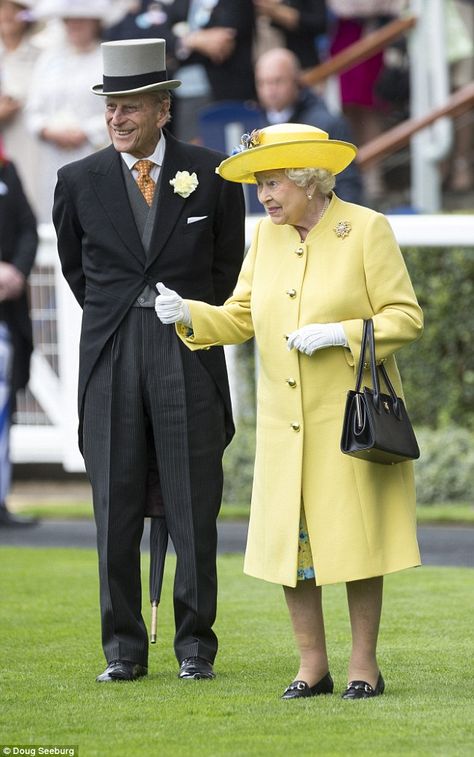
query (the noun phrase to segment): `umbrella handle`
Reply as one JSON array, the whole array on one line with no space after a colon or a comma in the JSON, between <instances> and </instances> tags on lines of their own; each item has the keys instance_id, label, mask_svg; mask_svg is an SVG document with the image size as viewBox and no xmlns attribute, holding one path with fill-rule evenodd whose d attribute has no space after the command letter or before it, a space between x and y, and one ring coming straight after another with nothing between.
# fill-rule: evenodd
<instances>
[{"instance_id":1,"label":"umbrella handle","mask_svg":"<svg viewBox=\"0 0 474 757\"><path fill-rule=\"evenodd\" d=\"M150 641L152 644L156 643L157 633L157 611L158 603L155 599L152 603L151 631L150 634Z\"/></svg>"}]
</instances>

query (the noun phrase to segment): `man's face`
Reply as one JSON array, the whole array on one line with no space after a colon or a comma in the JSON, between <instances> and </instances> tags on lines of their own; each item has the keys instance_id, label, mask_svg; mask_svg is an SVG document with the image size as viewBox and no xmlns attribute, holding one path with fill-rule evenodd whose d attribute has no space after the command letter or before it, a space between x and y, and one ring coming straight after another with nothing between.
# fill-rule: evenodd
<instances>
[{"instance_id":1,"label":"man's face","mask_svg":"<svg viewBox=\"0 0 474 757\"><path fill-rule=\"evenodd\" d=\"M153 152L160 137L160 129L168 121L169 100L159 101L154 93L123 96L111 96L106 98L106 122L111 140L117 151L129 153L138 159L145 158Z\"/></svg>"},{"instance_id":2,"label":"man's face","mask_svg":"<svg viewBox=\"0 0 474 757\"><path fill-rule=\"evenodd\" d=\"M294 72L287 65L276 65L270 68L268 64L264 66L257 66L256 71L256 86L258 99L261 107L265 110L280 111L293 106L298 97L299 91L297 80Z\"/></svg>"}]
</instances>

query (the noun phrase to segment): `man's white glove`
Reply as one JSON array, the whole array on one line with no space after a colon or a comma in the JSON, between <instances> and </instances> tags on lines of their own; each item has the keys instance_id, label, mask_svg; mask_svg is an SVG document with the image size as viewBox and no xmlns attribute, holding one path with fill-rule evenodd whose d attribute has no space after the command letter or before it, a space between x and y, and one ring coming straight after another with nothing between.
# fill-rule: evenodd
<instances>
[{"instance_id":1,"label":"man's white glove","mask_svg":"<svg viewBox=\"0 0 474 757\"><path fill-rule=\"evenodd\" d=\"M288 337L287 346L289 350L295 348L306 355L310 356L316 351L323 348L334 346L347 346L347 340L341 323L334 323L320 324L316 323L307 325L294 331Z\"/></svg>"},{"instance_id":2,"label":"man's white glove","mask_svg":"<svg viewBox=\"0 0 474 757\"><path fill-rule=\"evenodd\" d=\"M171 324L179 322L191 327L192 323L189 307L184 301L178 293L166 287L162 282L158 282L156 286L159 293L155 300L155 310L158 317L163 324Z\"/></svg>"}]
</instances>

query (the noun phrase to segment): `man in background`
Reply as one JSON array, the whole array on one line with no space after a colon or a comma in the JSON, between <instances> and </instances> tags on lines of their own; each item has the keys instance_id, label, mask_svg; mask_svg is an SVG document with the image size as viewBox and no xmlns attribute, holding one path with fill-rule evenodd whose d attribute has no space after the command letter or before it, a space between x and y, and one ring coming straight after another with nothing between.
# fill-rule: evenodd
<instances>
[{"instance_id":1,"label":"man in background","mask_svg":"<svg viewBox=\"0 0 474 757\"><path fill-rule=\"evenodd\" d=\"M300 123L315 126L327 132L330 138L349 142L353 142L351 131L347 121L343 115L330 112L322 97L310 89L301 85L301 67L296 56L290 51L284 48L274 48L262 54L256 62L255 77L258 103L263 112L266 125L281 123ZM336 193L339 198L348 201L363 204L363 191L360 173L354 162L337 176Z\"/></svg>"}]
</instances>

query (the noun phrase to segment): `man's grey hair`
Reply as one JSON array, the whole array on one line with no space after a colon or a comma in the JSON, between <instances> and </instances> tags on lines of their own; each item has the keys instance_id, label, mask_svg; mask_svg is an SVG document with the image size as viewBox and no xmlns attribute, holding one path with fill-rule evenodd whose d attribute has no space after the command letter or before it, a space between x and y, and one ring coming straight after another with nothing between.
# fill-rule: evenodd
<instances>
[{"instance_id":1,"label":"man's grey hair","mask_svg":"<svg viewBox=\"0 0 474 757\"><path fill-rule=\"evenodd\" d=\"M160 90L148 93L151 99L155 101L157 109L159 109L163 103L168 102L168 111L166 123L169 123L171 119L170 107L171 103L171 94L169 90Z\"/></svg>"}]
</instances>

